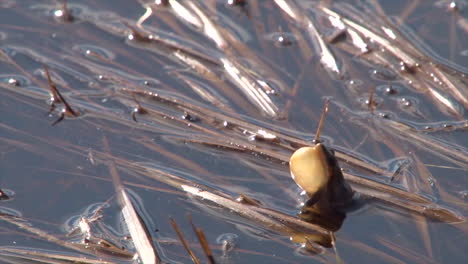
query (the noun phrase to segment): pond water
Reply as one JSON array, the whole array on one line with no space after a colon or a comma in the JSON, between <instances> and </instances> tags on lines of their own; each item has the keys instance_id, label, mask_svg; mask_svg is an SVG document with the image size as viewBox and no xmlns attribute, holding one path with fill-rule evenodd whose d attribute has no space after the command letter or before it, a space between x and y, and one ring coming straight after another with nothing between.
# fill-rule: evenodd
<instances>
[{"instance_id":1,"label":"pond water","mask_svg":"<svg viewBox=\"0 0 468 264\"><path fill-rule=\"evenodd\" d=\"M8 0L0 2L0 245L0 263L68 263L78 260L84 263L133 263L138 248L132 227L143 221L155 252L164 263L192 263L170 220L174 219L197 258L203 263L208 261L190 222L203 231L216 263L466 263L468 177L467 107L468 103L468 5L466 1L309 1L305 0L245 1L210 0L206 1L83 1ZM325 223L338 223L338 229L324 231L314 222L304 222L298 215L305 198L290 176L288 158L299 147L312 144L325 100L330 102L320 140L335 152L345 176L357 193L356 204L341 218L325 219ZM129 202L141 219L128 222ZM245 197L243 203L235 200L241 194Z\"/></svg>"}]
</instances>

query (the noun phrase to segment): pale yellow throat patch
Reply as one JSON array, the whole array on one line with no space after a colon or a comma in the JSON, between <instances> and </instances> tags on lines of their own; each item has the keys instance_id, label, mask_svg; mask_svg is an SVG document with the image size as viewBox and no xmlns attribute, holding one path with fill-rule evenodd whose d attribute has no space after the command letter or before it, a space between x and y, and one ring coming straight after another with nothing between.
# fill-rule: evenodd
<instances>
[{"instance_id":1,"label":"pale yellow throat patch","mask_svg":"<svg viewBox=\"0 0 468 264\"><path fill-rule=\"evenodd\" d=\"M313 194L325 187L330 177L329 172L329 168L325 151L321 144L318 144L313 147L303 147L295 151L292 155L289 162L291 175L296 184L298 185L309 194Z\"/></svg>"}]
</instances>

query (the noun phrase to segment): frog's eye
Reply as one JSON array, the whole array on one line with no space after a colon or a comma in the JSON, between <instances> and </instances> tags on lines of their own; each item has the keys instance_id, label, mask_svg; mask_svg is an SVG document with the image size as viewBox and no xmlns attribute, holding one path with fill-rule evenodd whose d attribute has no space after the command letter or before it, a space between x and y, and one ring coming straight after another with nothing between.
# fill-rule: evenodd
<instances>
[{"instance_id":1,"label":"frog's eye","mask_svg":"<svg viewBox=\"0 0 468 264\"><path fill-rule=\"evenodd\" d=\"M289 162L290 168L291 176L298 186L299 186L310 195L325 188L330 178L330 169L327 160L327 156L323 145L320 143L312 147L302 147L295 151L292 155Z\"/></svg>"}]
</instances>

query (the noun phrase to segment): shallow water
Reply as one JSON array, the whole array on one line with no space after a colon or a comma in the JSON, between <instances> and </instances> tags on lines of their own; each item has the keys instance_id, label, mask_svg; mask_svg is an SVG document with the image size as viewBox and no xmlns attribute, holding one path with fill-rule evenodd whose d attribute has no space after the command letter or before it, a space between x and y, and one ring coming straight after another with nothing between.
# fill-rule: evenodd
<instances>
[{"instance_id":1,"label":"shallow water","mask_svg":"<svg viewBox=\"0 0 468 264\"><path fill-rule=\"evenodd\" d=\"M206 258L186 216L190 213L196 226L203 230L217 263L304 263L340 262L349 263L463 263L468 256L465 251L468 147L466 139L468 90L466 6L459 0L459 11L446 9L450 1L381 1L382 14L374 1L334 1L330 9L380 35L420 63L416 69L398 70L400 57L365 38L371 51L364 54L352 44L349 32L344 38L324 43L337 62L337 72L321 59L321 47L317 41L340 33L331 24L323 8L314 1L284 1L298 7L295 19L273 1L250 1L244 6L230 6L223 1L195 1L195 8L186 1L181 1L195 18L191 20L173 6L152 6L154 13L139 28L135 25L145 11L141 3L124 1L69 1L68 7L74 20L68 21L56 15L61 6L52 1L8 1L0 3L0 48L3 52L0 73L0 187L11 199L0 200L0 214L20 216L17 221L56 236L62 241L79 243L84 234L69 234L80 217L92 218L96 205L104 204L101 218L92 223L93 235L112 241L128 253L135 250L120 212L109 164L115 163L120 177L151 234L155 246L163 261L191 263L168 218L175 219L196 255L204 262ZM259 201L263 207L296 218L302 199L299 189L290 178L287 160L293 150L312 141L325 97L331 100L321 140L338 153L342 167L352 175L398 187L410 193L420 195L458 215L461 220L441 222L376 199L365 199L361 207L350 212L337 232L335 247L314 255L290 240L290 234L252 220L231 208L198 198L183 190L181 182L226 196L246 195ZM24 263L24 254L7 250L29 249L40 252L82 256L86 255L9 221L7 216L0 221L0 254L6 258L5 263ZM43 65L49 69L54 83L77 115L67 114L64 120L54 125L65 105L56 100L57 109L48 114L52 102ZM132 259L97 251L88 255L117 263L131 263ZM204 13L228 44L206 28L197 27ZM383 191L353 183L356 190L370 193ZM384 25L398 34L395 41L381 29ZM306 22L311 20L319 34L313 35ZM374 107L370 110L367 103L372 87ZM277 136L271 140L259 129ZM369 168L364 168L351 158L362 161ZM133 29L146 36L142 41ZM229 237L233 241L223 242L222 237ZM132 113L138 106L140 110L132 118ZM40 264L50 261L36 259Z\"/></svg>"}]
</instances>

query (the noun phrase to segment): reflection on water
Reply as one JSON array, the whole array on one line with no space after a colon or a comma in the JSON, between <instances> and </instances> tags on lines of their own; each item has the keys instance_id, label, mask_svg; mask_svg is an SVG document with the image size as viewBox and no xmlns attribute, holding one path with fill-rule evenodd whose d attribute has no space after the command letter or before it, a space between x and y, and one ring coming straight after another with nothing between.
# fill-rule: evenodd
<instances>
[{"instance_id":1,"label":"reflection on water","mask_svg":"<svg viewBox=\"0 0 468 264\"><path fill-rule=\"evenodd\" d=\"M133 235L126 229L108 166L113 162L124 185L131 193L131 203L144 223L161 259L172 262L188 263L192 261L168 218L174 218L190 248L202 263L208 255L207 245L217 263L353 262L368 263L463 263L467 256L462 245L466 232L466 179L468 150L466 143L468 92L466 46L468 42L464 1L450 1L335 1L331 3L296 0L255 1L133 1L69 1L67 6L54 1L10 0L0 2L0 254L12 263L35 262L39 263L84 261L83 255L92 263L131 263L135 252ZM316 200L301 209L298 205L303 198L291 178L288 163L294 150L311 144L325 98L332 100L320 141L334 151L345 177L359 197L357 206L345 211L317 209ZM206 237L206 245L201 242L198 227Z\"/></svg>"}]
</instances>

